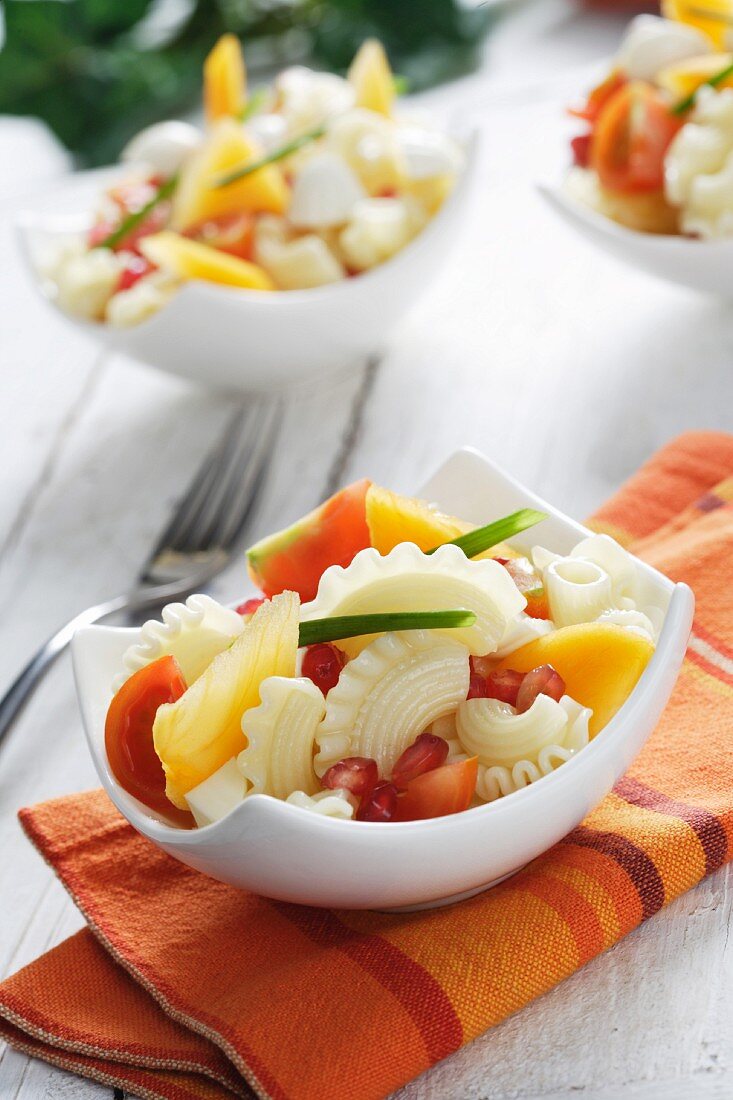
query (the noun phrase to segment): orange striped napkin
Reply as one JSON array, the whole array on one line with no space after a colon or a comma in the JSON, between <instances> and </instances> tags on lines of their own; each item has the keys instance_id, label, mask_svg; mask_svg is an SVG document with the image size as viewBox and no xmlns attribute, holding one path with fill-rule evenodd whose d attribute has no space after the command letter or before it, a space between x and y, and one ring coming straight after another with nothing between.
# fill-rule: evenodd
<instances>
[{"instance_id":1,"label":"orange striped napkin","mask_svg":"<svg viewBox=\"0 0 733 1100\"><path fill-rule=\"evenodd\" d=\"M698 599L694 634L678 687L661 723L627 776L579 828L513 878L486 893L448 909L401 915L317 910L270 901L216 883L172 860L132 830L99 791L61 799L21 812L24 829L68 889L90 926L0 985L0 1030L17 1048L88 1077L124 1087L136 1096L183 1100L255 1094L280 1100L378 1100L554 985L732 857L733 839L733 586L723 583L733 568L733 437L700 432L684 436L654 457L594 519L593 526L610 532L676 579L691 583Z\"/></svg>"}]
</instances>

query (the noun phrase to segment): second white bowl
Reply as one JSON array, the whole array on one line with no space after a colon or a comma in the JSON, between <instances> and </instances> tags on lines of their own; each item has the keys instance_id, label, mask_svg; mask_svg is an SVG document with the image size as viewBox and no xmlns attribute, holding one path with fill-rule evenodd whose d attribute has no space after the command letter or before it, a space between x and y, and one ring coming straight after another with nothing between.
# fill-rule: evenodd
<instances>
[{"instance_id":1,"label":"second white bowl","mask_svg":"<svg viewBox=\"0 0 733 1100\"><path fill-rule=\"evenodd\" d=\"M63 314L67 320L99 342L146 364L206 385L246 391L280 388L321 373L344 372L362 365L366 357L383 352L392 329L438 273L445 269L447 257L467 212L478 153L478 139L475 133L465 143L466 161L452 194L420 234L395 257L364 274L328 286L299 291L265 293L195 281L187 283L160 312L139 325L127 329L86 322ZM53 305L53 296L39 271L39 254L48 238L84 226L89 208L89 179L79 179L75 188L63 188L64 217L59 217L58 193L19 218L19 241L38 289ZM90 173L97 188L104 177Z\"/></svg>"}]
</instances>

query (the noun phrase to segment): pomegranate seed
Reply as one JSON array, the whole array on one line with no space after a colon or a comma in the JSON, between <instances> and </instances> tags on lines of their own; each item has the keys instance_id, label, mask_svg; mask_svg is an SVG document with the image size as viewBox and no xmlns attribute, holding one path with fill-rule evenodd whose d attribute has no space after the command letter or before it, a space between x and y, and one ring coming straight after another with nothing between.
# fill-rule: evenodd
<instances>
[{"instance_id":1,"label":"pomegranate seed","mask_svg":"<svg viewBox=\"0 0 733 1100\"><path fill-rule=\"evenodd\" d=\"M140 279L154 269L154 266L141 256L133 256L122 271L119 278L116 291L121 292L128 290Z\"/></svg>"},{"instance_id":2,"label":"pomegranate seed","mask_svg":"<svg viewBox=\"0 0 733 1100\"><path fill-rule=\"evenodd\" d=\"M258 598L254 597L246 600L235 609L238 614L243 615L252 615L265 601L265 597Z\"/></svg>"},{"instance_id":3,"label":"pomegranate seed","mask_svg":"<svg viewBox=\"0 0 733 1100\"><path fill-rule=\"evenodd\" d=\"M503 566L506 566L509 560L505 558L501 557L495 557L491 560L493 560Z\"/></svg>"},{"instance_id":4,"label":"pomegranate seed","mask_svg":"<svg viewBox=\"0 0 733 1100\"><path fill-rule=\"evenodd\" d=\"M393 783L386 781L381 781L363 798L356 815L356 820L376 822L392 820L397 808L398 794L398 789Z\"/></svg>"},{"instance_id":5,"label":"pomegranate seed","mask_svg":"<svg viewBox=\"0 0 733 1100\"><path fill-rule=\"evenodd\" d=\"M574 165L583 168L589 167L590 162L592 135L591 133L585 133L574 137L570 142Z\"/></svg>"},{"instance_id":6,"label":"pomegranate seed","mask_svg":"<svg viewBox=\"0 0 733 1100\"><path fill-rule=\"evenodd\" d=\"M417 737L414 743L407 748L398 759L392 770L392 781L399 787L406 787L409 782L416 777L441 765L445 762L449 751L449 745L444 739L425 731Z\"/></svg>"},{"instance_id":7,"label":"pomegranate seed","mask_svg":"<svg viewBox=\"0 0 733 1100\"><path fill-rule=\"evenodd\" d=\"M565 693L565 682L556 670L550 665L546 664L533 669L524 676L517 695L516 708L518 713L523 713L531 707L538 695L544 694L558 701Z\"/></svg>"},{"instance_id":8,"label":"pomegranate seed","mask_svg":"<svg viewBox=\"0 0 733 1100\"><path fill-rule=\"evenodd\" d=\"M494 671L486 678L487 692L486 697L496 699L516 707L518 694L524 679L524 674L511 669Z\"/></svg>"},{"instance_id":9,"label":"pomegranate seed","mask_svg":"<svg viewBox=\"0 0 733 1100\"><path fill-rule=\"evenodd\" d=\"M307 647L302 663L302 675L311 679L316 686L326 695L338 682L340 673L346 662L346 655L331 643L321 643Z\"/></svg>"},{"instance_id":10,"label":"pomegranate seed","mask_svg":"<svg viewBox=\"0 0 733 1100\"><path fill-rule=\"evenodd\" d=\"M488 656L469 656L469 663L471 672L483 677L489 676L493 669L496 663L496 657Z\"/></svg>"},{"instance_id":11,"label":"pomegranate seed","mask_svg":"<svg viewBox=\"0 0 733 1100\"><path fill-rule=\"evenodd\" d=\"M322 779L322 784L325 788L332 789L345 788L355 795L362 796L372 791L378 783L378 770L376 761L370 758L352 757L340 761L329 768Z\"/></svg>"},{"instance_id":12,"label":"pomegranate seed","mask_svg":"<svg viewBox=\"0 0 733 1100\"><path fill-rule=\"evenodd\" d=\"M476 673L472 672L470 675L467 699L484 698L489 698L486 678Z\"/></svg>"}]
</instances>

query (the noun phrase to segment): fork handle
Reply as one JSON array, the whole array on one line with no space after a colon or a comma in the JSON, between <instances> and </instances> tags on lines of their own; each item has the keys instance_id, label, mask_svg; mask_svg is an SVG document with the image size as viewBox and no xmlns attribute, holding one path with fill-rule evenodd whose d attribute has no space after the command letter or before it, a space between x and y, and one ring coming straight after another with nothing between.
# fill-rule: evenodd
<instances>
[{"instance_id":1,"label":"fork handle","mask_svg":"<svg viewBox=\"0 0 733 1100\"><path fill-rule=\"evenodd\" d=\"M33 690L46 671L69 644L77 630L101 620L116 612L124 610L133 611L155 606L193 591L195 587L188 579L185 585L178 581L161 585L141 588L89 607L69 620L44 643L18 675L0 701L0 744L30 697Z\"/></svg>"}]
</instances>

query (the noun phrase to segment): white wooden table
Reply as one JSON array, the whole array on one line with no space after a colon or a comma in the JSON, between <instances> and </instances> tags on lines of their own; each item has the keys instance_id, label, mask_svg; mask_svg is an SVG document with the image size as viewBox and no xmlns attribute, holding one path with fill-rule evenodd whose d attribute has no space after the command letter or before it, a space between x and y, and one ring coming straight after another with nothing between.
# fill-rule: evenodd
<instances>
[{"instance_id":1,"label":"white wooden table","mask_svg":"<svg viewBox=\"0 0 733 1100\"><path fill-rule=\"evenodd\" d=\"M542 7L522 7L491 39L483 72L455 84L446 95L454 105L468 104L484 130L486 145L473 231L439 282L402 326L379 368L334 384L314 383L289 404L268 492L251 531L252 538L278 527L312 507L331 488L363 474L404 491L416 485L447 452L464 442L478 446L568 512L582 516L598 504L658 446L687 427L733 428L733 309L629 272L575 239L546 212L531 188L539 166L557 163L560 98L572 95L581 78L572 71L611 51L621 23L597 17L572 18L564 0L546 0ZM125 362L107 360L35 299L11 246L11 220L20 203L66 169L65 158L41 130L27 122L4 119L0 128L0 335L2 354L0 377L0 688L9 680L43 637L72 613L127 586L172 504L225 421L228 401ZM722 870L558 988L402 1090L402 1100L543 1098L547 1100L663 1100L733 1097L733 945L729 942L732 872ZM96 784L81 735L67 659L49 674L2 752L0 780L0 971L12 972L75 930L81 921L61 888L21 835L14 813L20 806ZM110 1098L110 1092L7 1050L0 1052L0 1097L15 1100ZM241 588L242 562L217 581L214 593L232 599Z\"/></svg>"}]
</instances>

